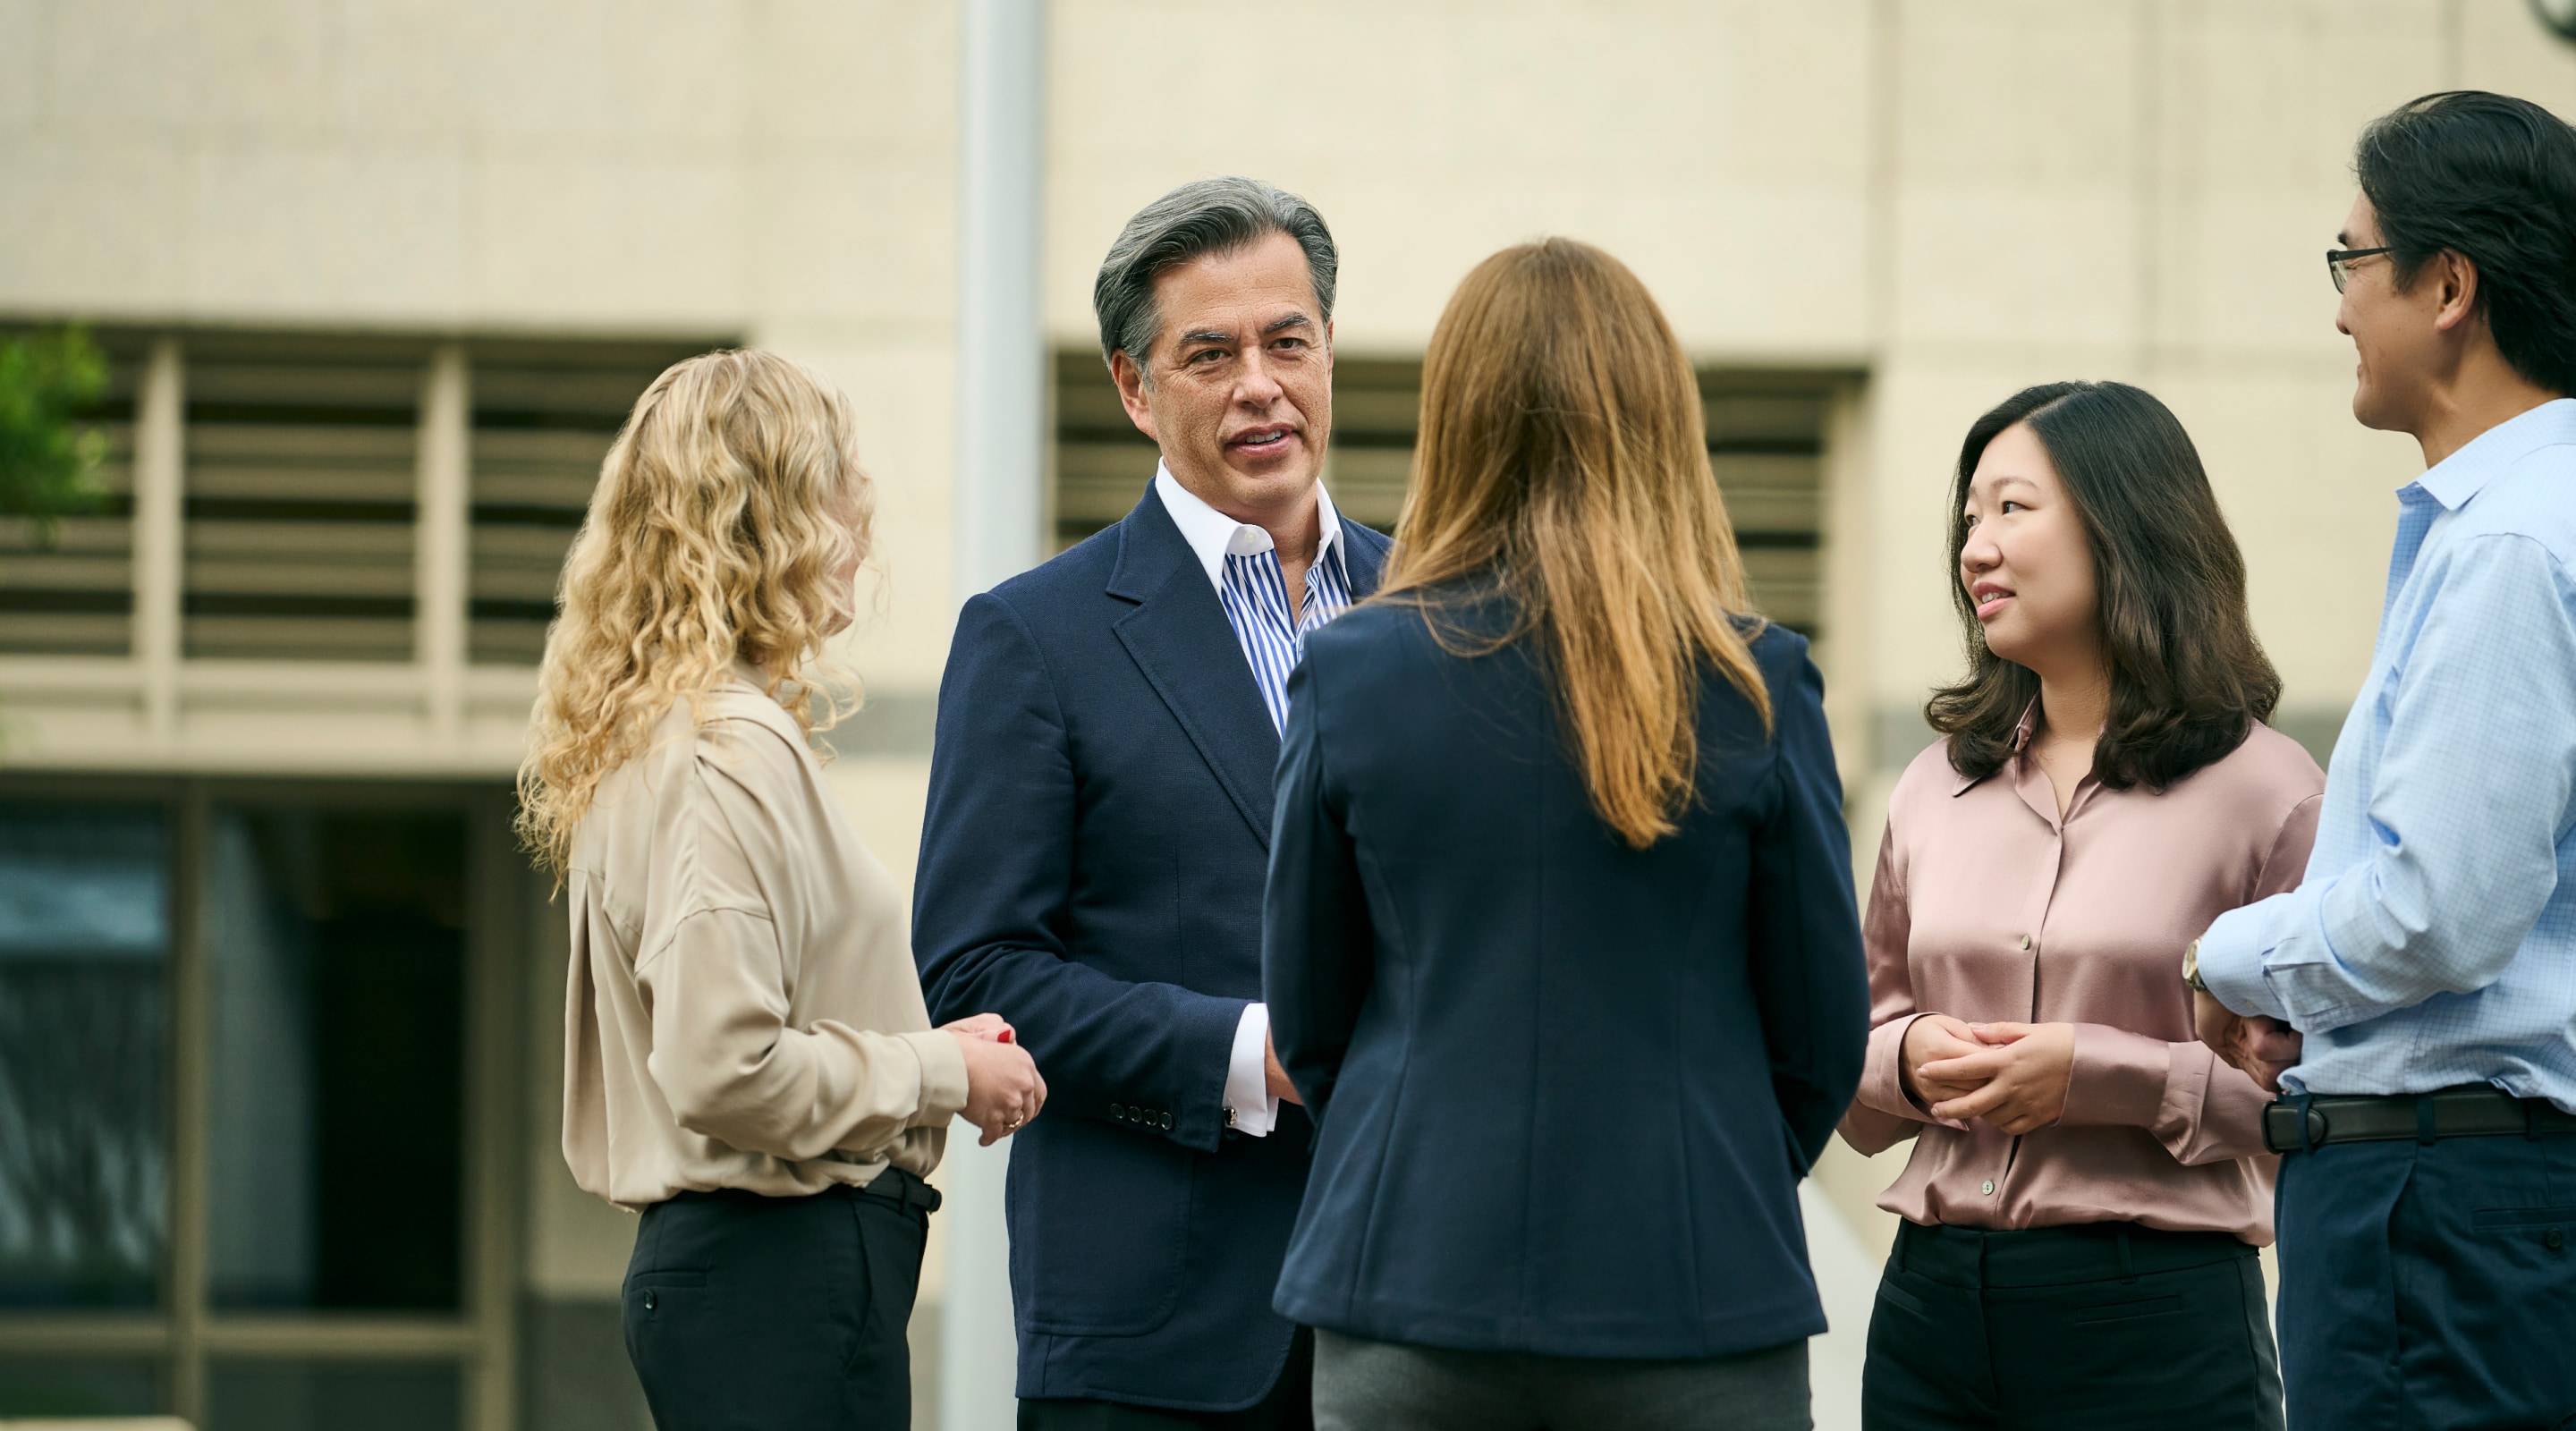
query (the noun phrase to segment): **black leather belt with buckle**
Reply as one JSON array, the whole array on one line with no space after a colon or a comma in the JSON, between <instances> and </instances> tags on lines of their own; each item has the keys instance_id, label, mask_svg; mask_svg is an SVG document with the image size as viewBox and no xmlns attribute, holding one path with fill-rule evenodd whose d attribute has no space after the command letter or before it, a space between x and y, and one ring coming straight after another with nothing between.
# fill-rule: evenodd
<instances>
[{"instance_id":1,"label":"black leather belt with buckle","mask_svg":"<svg viewBox=\"0 0 2576 1431\"><path fill-rule=\"evenodd\" d=\"M2531 1136L2576 1134L2576 1116L2542 1099L2521 1099L2487 1085L2468 1085L2422 1095L2285 1097L2265 1107L2263 1118L2264 1143L2273 1152L2286 1153L2333 1143L2411 1139L2429 1143L2445 1137L2522 1135Z\"/></svg>"}]
</instances>

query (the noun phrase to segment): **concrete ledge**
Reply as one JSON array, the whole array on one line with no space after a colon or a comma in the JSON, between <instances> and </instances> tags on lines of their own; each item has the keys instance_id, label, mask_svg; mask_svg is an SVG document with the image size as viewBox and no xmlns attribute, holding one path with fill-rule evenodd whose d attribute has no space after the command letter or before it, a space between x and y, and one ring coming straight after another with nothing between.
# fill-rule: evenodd
<instances>
[{"instance_id":1,"label":"concrete ledge","mask_svg":"<svg viewBox=\"0 0 2576 1431\"><path fill-rule=\"evenodd\" d=\"M106 1417L102 1418L0 1420L0 1431L195 1431L192 1423L173 1417L151 1417L129 1418Z\"/></svg>"}]
</instances>

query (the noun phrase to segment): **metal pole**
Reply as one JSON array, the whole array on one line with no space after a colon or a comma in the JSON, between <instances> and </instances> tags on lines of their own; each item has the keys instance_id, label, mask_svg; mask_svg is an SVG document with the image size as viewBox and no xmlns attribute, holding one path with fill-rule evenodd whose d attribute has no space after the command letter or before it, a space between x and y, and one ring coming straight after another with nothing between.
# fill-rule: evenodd
<instances>
[{"instance_id":1,"label":"metal pole","mask_svg":"<svg viewBox=\"0 0 2576 1431\"><path fill-rule=\"evenodd\" d=\"M1045 356L1040 289L1046 57L1044 0L964 0L961 18L960 230L951 581L957 604L1038 562L1041 552ZM940 1421L945 1431L1008 1431L1015 1423L1015 1346L1002 1201L1009 1143L979 1149L971 1129L961 1125L949 1140L944 1177L947 1262L941 1338Z\"/></svg>"},{"instance_id":2,"label":"metal pole","mask_svg":"<svg viewBox=\"0 0 2576 1431\"><path fill-rule=\"evenodd\" d=\"M954 491L954 588L959 602L1035 564L1041 554L1045 355L1040 290L1044 129L1045 0L966 0L963 11L956 463Z\"/></svg>"},{"instance_id":3,"label":"metal pole","mask_svg":"<svg viewBox=\"0 0 2576 1431\"><path fill-rule=\"evenodd\" d=\"M141 674L145 725L151 744L165 753L177 742L178 674L183 648L183 577L185 526L185 374L179 341L164 337L153 343L140 380L136 404L133 515L134 658Z\"/></svg>"}]
</instances>

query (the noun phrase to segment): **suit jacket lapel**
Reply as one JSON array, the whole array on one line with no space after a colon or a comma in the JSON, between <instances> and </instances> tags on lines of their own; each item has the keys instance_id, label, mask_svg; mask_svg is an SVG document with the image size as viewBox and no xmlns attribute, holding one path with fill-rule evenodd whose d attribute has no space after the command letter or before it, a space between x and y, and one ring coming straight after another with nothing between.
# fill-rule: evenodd
<instances>
[{"instance_id":1,"label":"suit jacket lapel","mask_svg":"<svg viewBox=\"0 0 2576 1431\"><path fill-rule=\"evenodd\" d=\"M1345 516L1342 520L1344 563L1353 602L1364 600L1373 595L1378 586L1390 540L1371 529Z\"/></svg>"},{"instance_id":2,"label":"suit jacket lapel","mask_svg":"<svg viewBox=\"0 0 2576 1431\"><path fill-rule=\"evenodd\" d=\"M1109 594L1139 605L1113 623L1114 634L1171 712L1265 848L1269 842L1279 741L1241 646L1201 566L1151 488L1121 524L1121 552L1107 588Z\"/></svg>"}]
</instances>

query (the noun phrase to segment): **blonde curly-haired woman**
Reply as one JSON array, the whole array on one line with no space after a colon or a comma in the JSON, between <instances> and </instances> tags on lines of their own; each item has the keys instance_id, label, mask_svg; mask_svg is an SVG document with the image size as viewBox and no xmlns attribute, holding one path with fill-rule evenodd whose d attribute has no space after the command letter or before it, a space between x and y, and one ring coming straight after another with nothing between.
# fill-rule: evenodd
<instances>
[{"instance_id":1,"label":"blonde curly-haired woman","mask_svg":"<svg viewBox=\"0 0 2576 1431\"><path fill-rule=\"evenodd\" d=\"M761 351L720 351L677 363L645 390L612 448L563 578L563 613L548 638L529 758L521 772L522 836L568 893L572 940L567 1017L564 1153L580 1186L643 1215L622 1299L626 1345L661 1429L905 1427L910 1407L907 1330L934 1192L921 1181L942 1155L946 1123L961 1112L991 1143L1038 1113L1046 1089L1005 1023L989 1014L930 1030L910 955L901 892L851 830L823 778L813 738L846 711L847 681L820 664L820 643L849 624L873 508L844 395L805 366Z\"/></svg>"}]
</instances>

